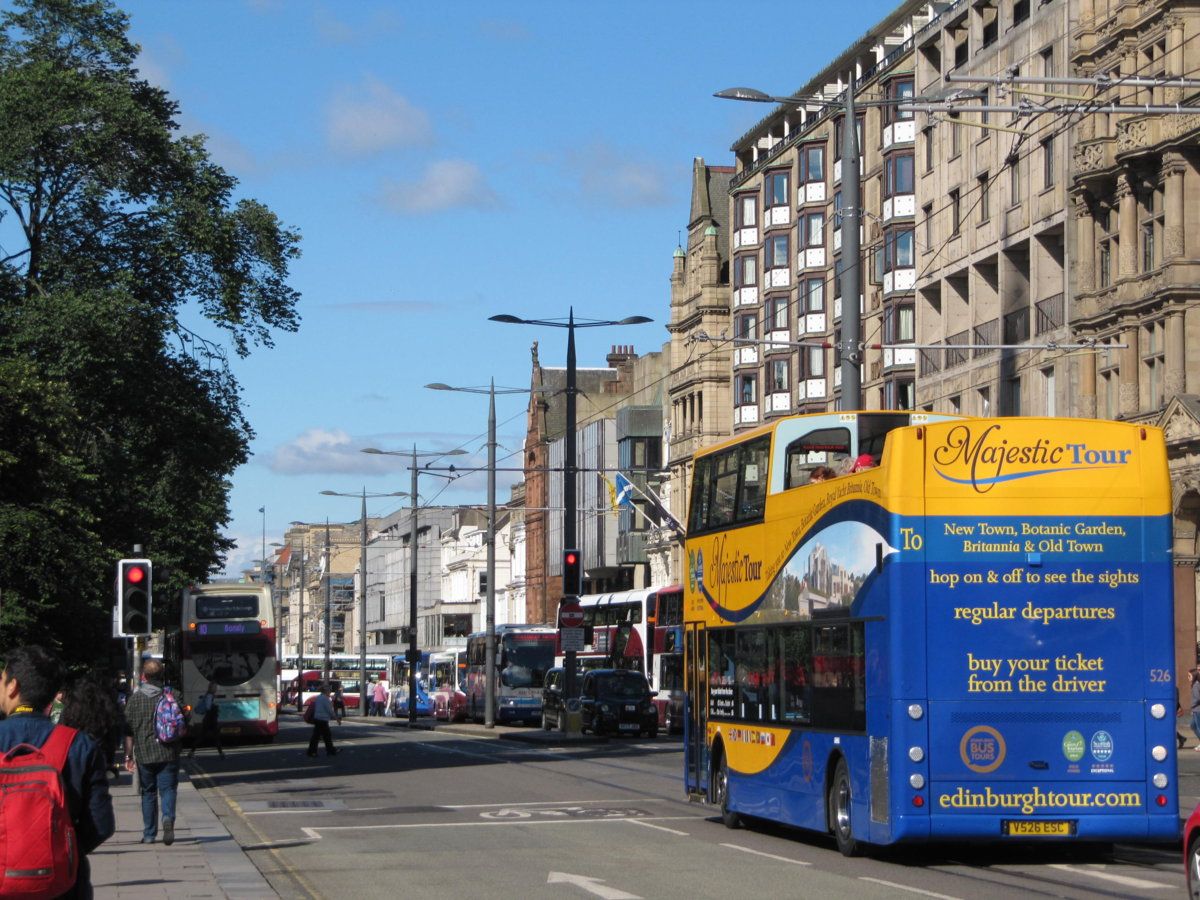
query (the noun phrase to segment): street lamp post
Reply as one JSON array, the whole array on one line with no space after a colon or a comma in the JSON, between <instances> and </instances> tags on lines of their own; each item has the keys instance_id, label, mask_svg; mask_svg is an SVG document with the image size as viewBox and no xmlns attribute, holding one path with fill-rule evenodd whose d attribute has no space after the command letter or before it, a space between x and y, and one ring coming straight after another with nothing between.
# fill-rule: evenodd
<instances>
[{"instance_id":1,"label":"street lamp post","mask_svg":"<svg viewBox=\"0 0 1200 900\"><path fill-rule=\"evenodd\" d=\"M325 529L324 559L325 597L324 622L324 650L323 687L328 690L331 677L331 626L332 622L331 585L332 565L329 521L327 517Z\"/></svg>"},{"instance_id":2,"label":"street lamp post","mask_svg":"<svg viewBox=\"0 0 1200 900\"><path fill-rule=\"evenodd\" d=\"M410 628L408 656L409 668L409 702L408 716L410 728L416 725L416 669L419 658L417 646L417 619L418 615L417 592L418 493L419 457L440 457L454 455L464 455L466 451L459 449L444 451L418 451L414 443L411 453L411 489L409 495L411 503L410 520L410 601L409 608ZM387 451L372 447L361 449L364 453L380 455L406 456L410 454L403 451Z\"/></svg>"},{"instance_id":3,"label":"street lamp post","mask_svg":"<svg viewBox=\"0 0 1200 900\"><path fill-rule=\"evenodd\" d=\"M527 319L508 314L493 315L488 320L504 323L566 328L568 333L567 355L566 418L564 441L564 508L563 549L576 549L577 503L576 495L577 479L576 428L576 357L574 333L577 328L583 328L643 324L651 322L650 318L638 315L626 317L620 320L589 320L575 321L572 307L565 322L560 319ZM564 693L568 698L575 697L576 650L565 651ZM555 625L559 625L559 615L555 616Z\"/></svg>"},{"instance_id":4,"label":"street lamp post","mask_svg":"<svg viewBox=\"0 0 1200 900\"><path fill-rule=\"evenodd\" d=\"M361 493L360 589L360 617L359 638L360 660L360 684L359 701L360 715L366 718L368 709L366 696L367 680L366 639L367 593L367 516L366 501L368 497L404 497L409 496L404 492L376 493L368 494L364 486ZM321 494L327 496L354 497L358 495L322 489Z\"/></svg>"},{"instance_id":5,"label":"street lamp post","mask_svg":"<svg viewBox=\"0 0 1200 900\"><path fill-rule=\"evenodd\" d=\"M488 454L488 524L486 540L487 558L487 583L485 617L485 727L493 729L495 722L495 674L496 656L495 604L496 482L496 426L495 397L498 393L504 395L536 392L540 389L520 388L496 388L492 378L488 387L455 387L441 383L426 384L427 389L489 395L488 436L487 442Z\"/></svg>"}]
</instances>

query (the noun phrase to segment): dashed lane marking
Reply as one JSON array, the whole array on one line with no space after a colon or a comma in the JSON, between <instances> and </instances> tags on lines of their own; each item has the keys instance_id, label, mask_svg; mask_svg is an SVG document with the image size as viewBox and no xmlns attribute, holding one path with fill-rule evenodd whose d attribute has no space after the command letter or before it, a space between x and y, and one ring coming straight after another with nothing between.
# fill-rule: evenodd
<instances>
[{"instance_id":1,"label":"dashed lane marking","mask_svg":"<svg viewBox=\"0 0 1200 900\"><path fill-rule=\"evenodd\" d=\"M728 843L722 843L721 846L750 854L797 865L804 866L809 866L813 864L806 861L798 860L765 852L742 846Z\"/></svg>"},{"instance_id":2,"label":"dashed lane marking","mask_svg":"<svg viewBox=\"0 0 1200 900\"><path fill-rule=\"evenodd\" d=\"M386 823L363 825L305 827L300 830L307 836L315 840L322 839L322 833L338 831L365 830L375 831L405 829L493 827L530 827L548 825L590 825L634 821L645 822L645 819L620 818L589 818L585 819L565 818L541 819L528 819L497 821L478 821L435 823ZM667 816L654 817L654 821L673 821L678 820L695 821L699 816ZM784 861L797 862L793 860ZM798 863L804 865L809 863Z\"/></svg>"},{"instance_id":3,"label":"dashed lane marking","mask_svg":"<svg viewBox=\"0 0 1200 900\"><path fill-rule=\"evenodd\" d=\"M937 898L937 900L961 900L959 898L906 885L872 877L859 876L859 880L903 891L933 898Z\"/></svg>"},{"instance_id":4,"label":"dashed lane marking","mask_svg":"<svg viewBox=\"0 0 1200 900\"><path fill-rule=\"evenodd\" d=\"M633 818L625 820L640 826L666 832L680 836L690 836L690 833L650 823L642 819Z\"/></svg>"},{"instance_id":5,"label":"dashed lane marking","mask_svg":"<svg viewBox=\"0 0 1200 900\"><path fill-rule=\"evenodd\" d=\"M1171 889L1170 885L1129 876L1121 875L1106 871L1101 868L1088 866L1077 866L1066 864L1050 864L1049 868L1076 874L1086 875L1126 887L1148 890L1163 889Z\"/></svg>"}]
</instances>

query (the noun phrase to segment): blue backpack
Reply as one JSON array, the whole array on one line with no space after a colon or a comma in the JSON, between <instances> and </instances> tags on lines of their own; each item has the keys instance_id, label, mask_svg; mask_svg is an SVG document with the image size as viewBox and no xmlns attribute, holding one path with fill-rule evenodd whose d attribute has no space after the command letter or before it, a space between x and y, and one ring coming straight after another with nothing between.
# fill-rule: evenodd
<instances>
[{"instance_id":1,"label":"blue backpack","mask_svg":"<svg viewBox=\"0 0 1200 900\"><path fill-rule=\"evenodd\" d=\"M170 687L165 685L155 708L154 722L156 737L160 743L168 744L176 742L182 738L186 730L186 718Z\"/></svg>"}]
</instances>

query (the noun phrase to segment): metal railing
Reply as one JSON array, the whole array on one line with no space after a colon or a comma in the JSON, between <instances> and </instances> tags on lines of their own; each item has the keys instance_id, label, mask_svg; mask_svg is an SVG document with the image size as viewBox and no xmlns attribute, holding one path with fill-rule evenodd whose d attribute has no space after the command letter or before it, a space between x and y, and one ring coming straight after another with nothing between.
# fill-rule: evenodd
<instances>
[{"instance_id":1,"label":"metal railing","mask_svg":"<svg viewBox=\"0 0 1200 900\"><path fill-rule=\"evenodd\" d=\"M996 318L974 326L972 343L979 345L984 344L993 345L998 343L1000 331L1000 320ZM973 359L994 351L991 349L977 348L972 351Z\"/></svg>"},{"instance_id":2,"label":"metal railing","mask_svg":"<svg viewBox=\"0 0 1200 900\"><path fill-rule=\"evenodd\" d=\"M1035 334L1039 335L1056 329L1064 325L1065 321L1064 310L1065 312L1064 294L1060 293L1036 302Z\"/></svg>"},{"instance_id":3,"label":"metal railing","mask_svg":"<svg viewBox=\"0 0 1200 900\"><path fill-rule=\"evenodd\" d=\"M942 368L942 356L944 351L937 349L931 349L923 348L919 350L919 375L923 377L939 373Z\"/></svg>"},{"instance_id":4,"label":"metal railing","mask_svg":"<svg viewBox=\"0 0 1200 900\"><path fill-rule=\"evenodd\" d=\"M1028 307L1022 307L1003 315L1003 344L1017 344L1027 342L1030 336L1030 311Z\"/></svg>"},{"instance_id":5,"label":"metal railing","mask_svg":"<svg viewBox=\"0 0 1200 900\"><path fill-rule=\"evenodd\" d=\"M968 351L964 349L946 349L945 354L945 369L965 364L968 359ZM965 330L956 334L947 337L945 342L948 348L969 344L970 332Z\"/></svg>"}]
</instances>

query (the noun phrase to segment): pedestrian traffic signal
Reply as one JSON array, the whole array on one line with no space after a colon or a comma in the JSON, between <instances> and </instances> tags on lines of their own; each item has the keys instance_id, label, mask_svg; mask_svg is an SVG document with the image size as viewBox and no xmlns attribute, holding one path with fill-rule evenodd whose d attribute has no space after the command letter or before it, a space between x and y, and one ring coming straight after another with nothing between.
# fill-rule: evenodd
<instances>
[{"instance_id":1,"label":"pedestrian traffic signal","mask_svg":"<svg viewBox=\"0 0 1200 900\"><path fill-rule=\"evenodd\" d=\"M123 559L118 562L117 587L118 618L122 635L127 637L149 635L151 631L152 619L152 562L146 559Z\"/></svg>"},{"instance_id":2,"label":"pedestrian traffic signal","mask_svg":"<svg viewBox=\"0 0 1200 900\"><path fill-rule=\"evenodd\" d=\"M582 594L582 569L581 554L578 549L566 549L563 554L563 595L577 597Z\"/></svg>"}]
</instances>

